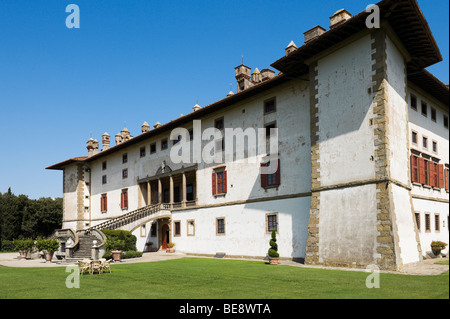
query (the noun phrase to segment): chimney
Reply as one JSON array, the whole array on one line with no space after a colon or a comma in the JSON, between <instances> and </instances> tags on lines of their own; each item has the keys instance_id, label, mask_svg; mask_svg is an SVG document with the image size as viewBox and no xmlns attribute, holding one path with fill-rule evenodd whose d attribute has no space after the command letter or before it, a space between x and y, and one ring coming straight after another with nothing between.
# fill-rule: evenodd
<instances>
[{"instance_id":1,"label":"chimney","mask_svg":"<svg viewBox=\"0 0 450 319\"><path fill-rule=\"evenodd\" d=\"M297 47L293 41L292 40L286 48L285 47L286 56L288 55L297 49Z\"/></svg>"},{"instance_id":2,"label":"chimney","mask_svg":"<svg viewBox=\"0 0 450 319\"><path fill-rule=\"evenodd\" d=\"M146 122L145 121L141 127L141 132L144 133L148 132L150 131L150 127L148 123Z\"/></svg>"},{"instance_id":3,"label":"chimney","mask_svg":"<svg viewBox=\"0 0 450 319\"><path fill-rule=\"evenodd\" d=\"M230 91L227 95L227 97L229 97L235 94L234 93L231 89Z\"/></svg>"},{"instance_id":4,"label":"chimney","mask_svg":"<svg viewBox=\"0 0 450 319\"><path fill-rule=\"evenodd\" d=\"M159 122L159 120L156 124L155 122L154 129L156 129L162 126L161 122L160 124Z\"/></svg>"},{"instance_id":5,"label":"chimney","mask_svg":"<svg viewBox=\"0 0 450 319\"><path fill-rule=\"evenodd\" d=\"M255 68L254 72L252 74L251 78L253 83L257 83L261 82L261 74L259 70L257 69L259 68Z\"/></svg>"},{"instance_id":6,"label":"chimney","mask_svg":"<svg viewBox=\"0 0 450 319\"><path fill-rule=\"evenodd\" d=\"M103 149L101 150L106 150L110 148L110 138L109 134L105 132L102 136L102 143Z\"/></svg>"},{"instance_id":7,"label":"chimney","mask_svg":"<svg viewBox=\"0 0 450 319\"><path fill-rule=\"evenodd\" d=\"M93 155L96 155L99 151L99 142L95 139L93 142Z\"/></svg>"},{"instance_id":8,"label":"chimney","mask_svg":"<svg viewBox=\"0 0 450 319\"><path fill-rule=\"evenodd\" d=\"M251 68L246 66L242 63L241 65L235 68L235 75L237 82L238 92L240 92L252 86L250 73L251 69Z\"/></svg>"},{"instance_id":9,"label":"chimney","mask_svg":"<svg viewBox=\"0 0 450 319\"><path fill-rule=\"evenodd\" d=\"M274 71L270 69L265 69L261 70L261 81L264 81L272 79L274 76L275 78L275 71Z\"/></svg>"},{"instance_id":10,"label":"chimney","mask_svg":"<svg viewBox=\"0 0 450 319\"><path fill-rule=\"evenodd\" d=\"M115 135L115 141L116 145L118 145L122 143L123 142L123 138L121 134L122 133L119 133Z\"/></svg>"},{"instance_id":11,"label":"chimney","mask_svg":"<svg viewBox=\"0 0 450 319\"><path fill-rule=\"evenodd\" d=\"M305 43L307 43L315 39L326 32L326 31L327 30L320 26L316 26L311 29L307 31L304 33L305 39Z\"/></svg>"},{"instance_id":12,"label":"chimney","mask_svg":"<svg viewBox=\"0 0 450 319\"><path fill-rule=\"evenodd\" d=\"M124 128L121 132L120 135L121 133L123 140L121 140L125 142L132 139L133 137L130 133L128 129L125 126Z\"/></svg>"},{"instance_id":13,"label":"chimney","mask_svg":"<svg viewBox=\"0 0 450 319\"><path fill-rule=\"evenodd\" d=\"M87 141L86 146L86 147L88 151L88 157L90 157L94 155L94 140L91 138Z\"/></svg>"},{"instance_id":14,"label":"chimney","mask_svg":"<svg viewBox=\"0 0 450 319\"><path fill-rule=\"evenodd\" d=\"M201 109L200 105L196 104L193 108L193 112L197 111Z\"/></svg>"},{"instance_id":15,"label":"chimney","mask_svg":"<svg viewBox=\"0 0 450 319\"><path fill-rule=\"evenodd\" d=\"M343 23L352 17L352 16L348 11L344 9L340 9L330 17L330 29L332 29Z\"/></svg>"}]
</instances>

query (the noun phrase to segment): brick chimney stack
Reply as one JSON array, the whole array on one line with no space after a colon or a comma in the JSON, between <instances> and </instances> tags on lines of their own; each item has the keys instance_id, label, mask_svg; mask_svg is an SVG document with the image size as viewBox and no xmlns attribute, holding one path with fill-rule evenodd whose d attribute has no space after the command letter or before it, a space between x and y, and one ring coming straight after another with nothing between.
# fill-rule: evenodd
<instances>
[{"instance_id":1,"label":"brick chimney stack","mask_svg":"<svg viewBox=\"0 0 450 319\"><path fill-rule=\"evenodd\" d=\"M101 150L106 150L110 148L110 136L109 134L105 132L102 136L102 143L103 149Z\"/></svg>"}]
</instances>

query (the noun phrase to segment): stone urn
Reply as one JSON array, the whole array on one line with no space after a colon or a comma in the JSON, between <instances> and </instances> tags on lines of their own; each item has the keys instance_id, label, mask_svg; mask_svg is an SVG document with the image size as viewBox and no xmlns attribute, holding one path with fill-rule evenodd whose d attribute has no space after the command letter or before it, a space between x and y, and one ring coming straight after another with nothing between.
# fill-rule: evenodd
<instances>
[{"instance_id":1,"label":"stone urn","mask_svg":"<svg viewBox=\"0 0 450 319\"><path fill-rule=\"evenodd\" d=\"M112 256L114 261L119 261L121 260L122 252L121 250L114 250L116 251L111 251Z\"/></svg>"}]
</instances>

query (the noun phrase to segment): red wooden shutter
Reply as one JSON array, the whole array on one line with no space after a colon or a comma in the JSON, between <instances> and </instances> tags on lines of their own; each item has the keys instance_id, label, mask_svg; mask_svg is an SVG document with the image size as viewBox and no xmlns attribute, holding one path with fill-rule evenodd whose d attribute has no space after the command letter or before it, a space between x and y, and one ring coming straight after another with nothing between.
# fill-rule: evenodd
<instances>
[{"instance_id":1,"label":"red wooden shutter","mask_svg":"<svg viewBox=\"0 0 450 319\"><path fill-rule=\"evenodd\" d=\"M410 163L411 177L411 181L417 183L419 183L419 174L418 159L415 155L411 155Z\"/></svg>"},{"instance_id":2,"label":"red wooden shutter","mask_svg":"<svg viewBox=\"0 0 450 319\"><path fill-rule=\"evenodd\" d=\"M430 162L429 164L430 170L429 168L430 176L430 186L434 187L438 187L435 182L435 174L437 173L436 171L435 164L434 162Z\"/></svg>"},{"instance_id":3,"label":"red wooden shutter","mask_svg":"<svg viewBox=\"0 0 450 319\"><path fill-rule=\"evenodd\" d=\"M280 185L280 171L281 173L280 159L278 159L278 165L275 177L276 177L276 183L274 184L279 185Z\"/></svg>"},{"instance_id":4,"label":"red wooden shutter","mask_svg":"<svg viewBox=\"0 0 450 319\"><path fill-rule=\"evenodd\" d=\"M419 162L419 182L422 184L427 184L427 182L425 176L425 162L423 158L418 158Z\"/></svg>"},{"instance_id":5,"label":"red wooden shutter","mask_svg":"<svg viewBox=\"0 0 450 319\"><path fill-rule=\"evenodd\" d=\"M227 193L227 171L224 171L223 174L223 192L226 193Z\"/></svg>"},{"instance_id":6,"label":"red wooden shutter","mask_svg":"<svg viewBox=\"0 0 450 319\"><path fill-rule=\"evenodd\" d=\"M103 213L104 209L104 197L103 196L99 199L101 199L101 210Z\"/></svg>"},{"instance_id":7,"label":"red wooden shutter","mask_svg":"<svg viewBox=\"0 0 450 319\"><path fill-rule=\"evenodd\" d=\"M267 187L267 174L261 174L261 170L260 173L261 183L261 187ZM266 167L269 165L266 163L261 163L260 165L262 169L262 167Z\"/></svg>"},{"instance_id":8,"label":"red wooden shutter","mask_svg":"<svg viewBox=\"0 0 450 319\"><path fill-rule=\"evenodd\" d=\"M217 194L217 175L214 171L212 174L212 194L215 195Z\"/></svg>"},{"instance_id":9,"label":"red wooden shutter","mask_svg":"<svg viewBox=\"0 0 450 319\"><path fill-rule=\"evenodd\" d=\"M124 191L126 192L123 192L123 208L128 208L128 191Z\"/></svg>"},{"instance_id":10,"label":"red wooden shutter","mask_svg":"<svg viewBox=\"0 0 450 319\"><path fill-rule=\"evenodd\" d=\"M446 191L449 191L449 169L445 169L445 187Z\"/></svg>"},{"instance_id":11,"label":"red wooden shutter","mask_svg":"<svg viewBox=\"0 0 450 319\"><path fill-rule=\"evenodd\" d=\"M107 211L107 205L108 207L107 202L107 196L105 196L104 199L104 211Z\"/></svg>"},{"instance_id":12,"label":"red wooden shutter","mask_svg":"<svg viewBox=\"0 0 450 319\"><path fill-rule=\"evenodd\" d=\"M124 193L122 190L121 195L121 209L125 208L124 207Z\"/></svg>"},{"instance_id":13,"label":"red wooden shutter","mask_svg":"<svg viewBox=\"0 0 450 319\"><path fill-rule=\"evenodd\" d=\"M444 188L444 166L443 164L439 164L438 167L438 183L439 183L438 187L440 188Z\"/></svg>"}]
</instances>

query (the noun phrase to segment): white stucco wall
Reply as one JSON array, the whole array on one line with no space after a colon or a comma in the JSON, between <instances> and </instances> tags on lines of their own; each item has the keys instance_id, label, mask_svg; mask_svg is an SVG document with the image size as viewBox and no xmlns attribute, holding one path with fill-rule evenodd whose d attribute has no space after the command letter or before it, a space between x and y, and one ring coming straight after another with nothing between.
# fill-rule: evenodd
<instances>
[{"instance_id":1,"label":"white stucco wall","mask_svg":"<svg viewBox=\"0 0 450 319\"><path fill-rule=\"evenodd\" d=\"M372 104L373 95L368 93L368 88L372 88L371 37L367 35L342 48L318 61L318 90L319 112L320 142L320 156L321 186L326 186L371 179L375 177L375 169L374 162L369 159L374 155L373 130L368 121L373 117Z\"/></svg>"}]
</instances>

